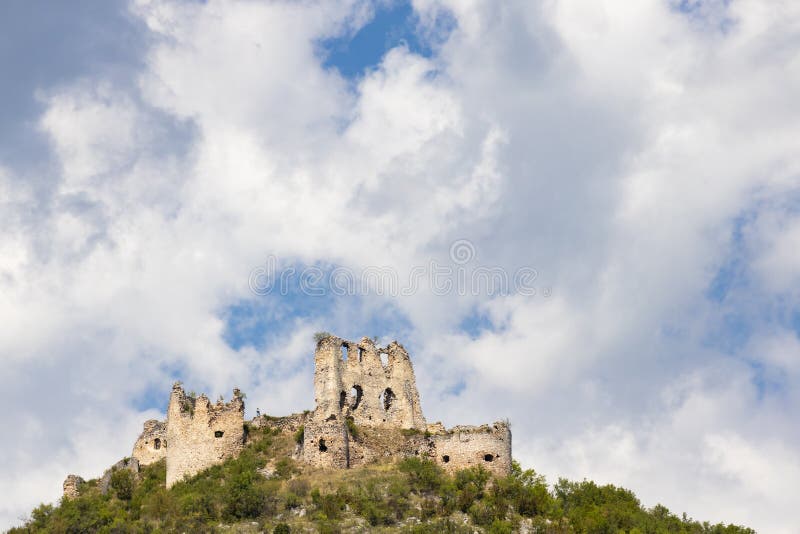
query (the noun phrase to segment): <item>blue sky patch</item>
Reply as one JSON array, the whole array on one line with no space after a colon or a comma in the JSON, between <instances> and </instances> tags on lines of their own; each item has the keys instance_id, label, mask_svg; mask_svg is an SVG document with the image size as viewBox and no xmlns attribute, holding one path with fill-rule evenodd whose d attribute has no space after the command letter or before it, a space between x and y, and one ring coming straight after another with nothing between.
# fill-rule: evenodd
<instances>
[{"instance_id":1,"label":"blue sky patch","mask_svg":"<svg viewBox=\"0 0 800 534\"><path fill-rule=\"evenodd\" d=\"M443 42L455 26L455 20L450 14L441 14L436 19L433 33L423 37L418 30L418 19L409 1L395 1L397 2L380 3L376 6L373 18L355 33L322 40L320 44L324 58L323 64L324 68L335 68L346 78L356 78L362 75L368 70L378 66L386 53L393 48L404 45L413 53L429 58L437 46Z\"/></svg>"},{"instance_id":2,"label":"blue sky patch","mask_svg":"<svg viewBox=\"0 0 800 534\"><path fill-rule=\"evenodd\" d=\"M487 314L475 309L464 318L459 325L460 330L467 333L471 338L476 339L485 331L489 331L493 330L493 325Z\"/></svg>"},{"instance_id":3,"label":"blue sky patch","mask_svg":"<svg viewBox=\"0 0 800 534\"><path fill-rule=\"evenodd\" d=\"M338 294L332 287L330 281L336 266L329 264L306 265L299 263L282 265L272 276L277 280L286 279L282 288L279 281L269 293L238 301L224 309L220 314L227 325L222 339L235 351L249 345L259 351L265 349L273 339L296 328L298 321L305 321L317 323L321 329L351 340L357 340L364 336L381 338L381 342L388 342L385 336L400 339L411 330L411 323L389 297L377 297L360 287L355 287L352 294ZM295 273L291 276L283 276L288 272ZM310 277L303 274L316 273Z\"/></svg>"}]
</instances>

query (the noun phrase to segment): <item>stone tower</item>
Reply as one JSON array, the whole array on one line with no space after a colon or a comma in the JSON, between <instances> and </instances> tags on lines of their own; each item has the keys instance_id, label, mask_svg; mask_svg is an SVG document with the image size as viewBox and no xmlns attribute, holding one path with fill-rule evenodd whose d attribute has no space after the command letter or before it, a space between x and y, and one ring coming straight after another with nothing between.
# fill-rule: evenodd
<instances>
[{"instance_id":1,"label":"stone tower","mask_svg":"<svg viewBox=\"0 0 800 534\"><path fill-rule=\"evenodd\" d=\"M166 449L166 484L168 488L185 477L193 475L228 458L237 456L242 449L246 438L244 426L244 401L239 390L234 388L232 401L225 403L219 401L213 405L204 394L196 398L186 395L180 384L176 383L172 388L167 415L166 438L169 445Z\"/></svg>"},{"instance_id":2,"label":"stone tower","mask_svg":"<svg viewBox=\"0 0 800 534\"><path fill-rule=\"evenodd\" d=\"M319 341L316 348L314 385L316 408L304 432L304 457L307 462L320 466L349 467L350 457L347 418L360 427L387 427L425 431L427 427L421 408L414 373L409 356L404 347L395 341L384 348L376 347L373 341L365 337L358 343L346 341L334 336L328 336Z\"/></svg>"},{"instance_id":3,"label":"stone tower","mask_svg":"<svg viewBox=\"0 0 800 534\"><path fill-rule=\"evenodd\" d=\"M327 419L334 415L338 421L350 416L358 426L389 426L399 428L425 430L426 424L422 411L411 361L404 347L395 341L384 348L379 348L366 336L357 344L330 335L319 342L315 352L315 371L314 382L316 409L315 414Z\"/></svg>"}]
</instances>

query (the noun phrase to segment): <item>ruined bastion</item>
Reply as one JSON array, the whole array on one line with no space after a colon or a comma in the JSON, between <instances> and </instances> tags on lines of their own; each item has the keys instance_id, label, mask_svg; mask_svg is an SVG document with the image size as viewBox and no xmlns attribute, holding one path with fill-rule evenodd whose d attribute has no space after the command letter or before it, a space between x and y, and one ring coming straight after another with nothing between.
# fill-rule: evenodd
<instances>
[{"instance_id":1,"label":"ruined bastion","mask_svg":"<svg viewBox=\"0 0 800 534\"><path fill-rule=\"evenodd\" d=\"M414 456L431 459L448 472L473 466L482 466L493 474L504 475L511 471L511 432L506 421L479 426L457 426L448 430L440 423L427 424L422 411L414 373L408 352L396 341L383 348L364 336L359 342L352 342L327 334L317 342L315 354L314 393L316 405L314 411L282 417L258 416L245 424L243 394L235 388L231 401L211 403L205 395L186 394L180 383L174 385L170 396L166 421L148 420L134 445L131 458L122 460L105 472L101 486L105 487L112 471L125 468L137 473L140 467L166 459L166 487L241 453L248 440L248 427L269 426L280 432L293 434L302 431L303 438L293 455L294 459L314 468L350 468L381 460ZM82 478L70 474L64 484L64 494L68 499L79 494Z\"/></svg>"}]
</instances>

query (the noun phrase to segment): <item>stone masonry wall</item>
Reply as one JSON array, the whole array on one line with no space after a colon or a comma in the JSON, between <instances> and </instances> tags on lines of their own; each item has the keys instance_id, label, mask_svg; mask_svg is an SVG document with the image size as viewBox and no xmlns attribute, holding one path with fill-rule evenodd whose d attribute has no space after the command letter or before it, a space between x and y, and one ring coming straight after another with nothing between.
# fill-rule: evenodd
<instances>
[{"instance_id":1,"label":"stone masonry wall","mask_svg":"<svg viewBox=\"0 0 800 534\"><path fill-rule=\"evenodd\" d=\"M403 346L394 341L385 348L376 347L373 341L365 337L357 343L330 336L318 342L315 354L315 415L327 420L333 415L339 420L350 416L358 426L389 426L408 429L413 428L424 430L427 426L422 412L414 374L409 356ZM381 355L386 355L386 364L382 362Z\"/></svg>"},{"instance_id":2,"label":"stone masonry wall","mask_svg":"<svg viewBox=\"0 0 800 534\"><path fill-rule=\"evenodd\" d=\"M166 484L168 488L185 477L193 475L204 469L221 462L228 458L237 456L242 449L246 438L244 427L244 403L239 389L234 389L233 399L228 403L218 402L212 405L206 396L202 395L195 399L186 395L179 383L173 386L167 414Z\"/></svg>"},{"instance_id":3,"label":"stone masonry wall","mask_svg":"<svg viewBox=\"0 0 800 534\"><path fill-rule=\"evenodd\" d=\"M387 457L403 457L413 455L432 458L448 472L479 465L498 475L508 474L511 469L511 434L507 423L500 422L479 427L460 426L447 430L439 423L427 425L422 412L411 361L403 346L394 341L384 349L378 347L367 337L356 344L330 335L318 342L315 354L315 375L314 379L316 408L305 424L303 461L316 467L345 468L361 465ZM355 439L348 429L348 419L359 436ZM381 359L382 353L388 357L385 364Z\"/></svg>"},{"instance_id":4,"label":"stone masonry wall","mask_svg":"<svg viewBox=\"0 0 800 534\"><path fill-rule=\"evenodd\" d=\"M63 494L64 498L69 499L77 498L80 494L80 487L85 483L84 479L79 476L73 474L69 474L66 478L63 484Z\"/></svg>"},{"instance_id":5,"label":"stone masonry wall","mask_svg":"<svg viewBox=\"0 0 800 534\"><path fill-rule=\"evenodd\" d=\"M492 425L484 425L479 427L469 426L457 426L443 433L432 435L435 447L435 461L448 472L453 472L457 470L480 465L492 473L502 476L511 473L511 433L508 424L504 422L497 422Z\"/></svg>"},{"instance_id":6,"label":"stone masonry wall","mask_svg":"<svg viewBox=\"0 0 800 534\"><path fill-rule=\"evenodd\" d=\"M356 343L332 336L319 340L315 353L315 374L314 379L316 408L305 426L303 456L306 463L322 467L346 468L350 466L350 438L347 428L348 419L357 427L384 427L425 430L426 424L421 408L413 370L408 353L399 343L393 342L385 348L376 347L373 341L365 337ZM375 456L361 447L359 458ZM381 354L386 354L386 364L381 359Z\"/></svg>"},{"instance_id":7,"label":"stone masonry wall","mask_svg":"<svg viewBox=\"0 0 800 534\"><path fill-rule=\"evenodd\" d=\"M134 445L133 451L131 456L138 460L139 464L143 466L154 463L166 457L167 443L167 423L153 419L145 422L142 434L138 438Z\"/></svg>"},{"instance_id":8,"label":"stone masonry wall","mask_svg":"<svg viewBox=\"0 0 800 534\"><path fill-rule=\"evenodd\" d=\"M425 424L411 361L404 347L395 341L382 349L366 336L356 343L330 335L316 343L314 376L315 410L286 417L258 416L249 424L254 428L266 427L293 433L303 428L303 442L295 450L292 456L314 467L331 468L349 468L377 461L415 456L433 459L448 472L479 465L500 476L511 472L511 434L508 424L503 422L480 426L457 426L447 431L441 423ZM237 388L231 401L212 404L204 394L196 398L186 395L180 384L176 382L171 391L166 422L148 420L135 444L130 464L114 466L138 472L138 465L148 465L166 457L166 486L170 487L184 478L239 454L247 441L244 419L244 401ZM77 496L82 479L71 474L64 483L64 496ZM113 467L104 476L102 482L108 484Z\"/></svg>"}]
</instances>

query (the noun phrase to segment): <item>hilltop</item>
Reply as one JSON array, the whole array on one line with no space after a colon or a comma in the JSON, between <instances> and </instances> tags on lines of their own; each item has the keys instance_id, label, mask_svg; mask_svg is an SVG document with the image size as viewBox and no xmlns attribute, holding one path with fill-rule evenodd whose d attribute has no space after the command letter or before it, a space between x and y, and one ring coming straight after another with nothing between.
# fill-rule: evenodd
<instances>
[{"instance_id":1,"label":"hilltop","mask_svg":"<svg viewBox=\"0 0 800 534\"><path fill-rule=\"evenodd\" d=\"M320 532L489 533L533 532L548 533L654 533L753 534L749 528L701 523L671 513L661 505L646 510L631 491L610 485L601 486L589 481L574 482L562 479L550 488L543 477L514 463L510 474L496 478L479 465L448 474L434 462L416 457L378 462L363 467L342 470L307 466L290 458L302 436L281 430L282 420L272 420L259 429L251 429L250 440L239 455L166 488L166 463L165 458L145 467L136 475L121 466L113 471L107 492L103 494L99 479L82 483L78 496L62 499L58 506L42 505L33 511L25 526L10 530L11 534L42 532L97 532L122 533L171 532L231 532L254 533Z\"/></svg>"},{"instance_id":2,"label":"hilltop","mask_svg":"<svg viewBox=\"0 0 800 534\"><path fill-rule=\"evenodd\" d=\"M25 524L10 532L76 532L142 533L155 532L406 532L689 533L753 533L748 528L701 523L674 515L661 505L646 510L631 491L610 485L562 480L551 487L534 470L523 470L512 458L512 435L508 421L446 429L440 422L429 424L423 414L411 360L405 348L396 341L379 348L369 337L353 343L323 332L317 336L314 382L316 409L283 417L260 415L245 422L245 394L234 388L232 400L213 403L203 394L186 393L181 383L173 384L165 421L148 420L133 447L131 456L121 459L98 479L84 481L79 475L68 475L59 506L40 505Z\"/></svg>"}]
</instances>

